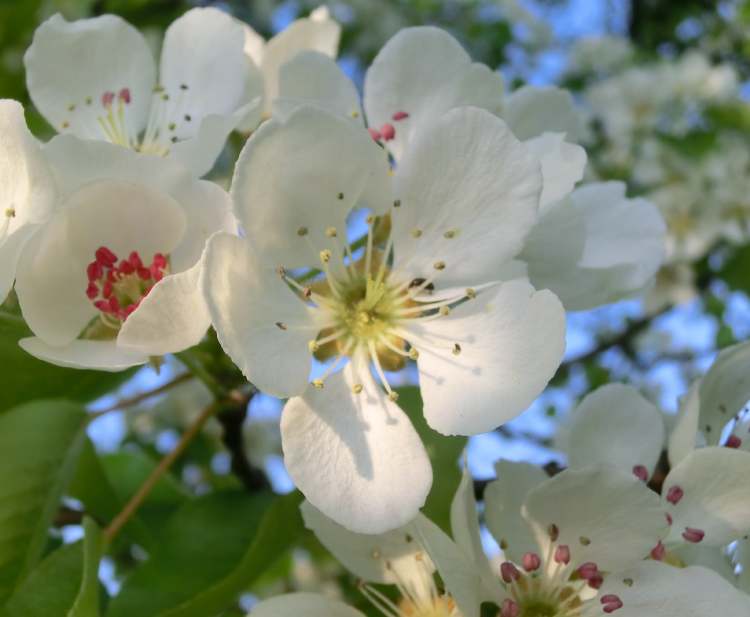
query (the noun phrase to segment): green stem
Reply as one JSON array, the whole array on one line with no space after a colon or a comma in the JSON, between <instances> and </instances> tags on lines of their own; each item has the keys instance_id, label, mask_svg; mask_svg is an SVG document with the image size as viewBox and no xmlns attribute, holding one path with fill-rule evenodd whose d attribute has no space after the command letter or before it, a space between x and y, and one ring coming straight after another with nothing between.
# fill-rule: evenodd
<instances>
[{"instance_id":1,"label":"green stem","mask_svg":"<svg viewBox=\"0 0 750 617\"><path fill-rule=\"evenodd\" d=\"M217 400L222 400L226 394L225 390L211 374L205 369L200 361L192 355L191 350L187 350L174 354L191 373L205 385L211 392Z\"/></svg>"}]
</instances>

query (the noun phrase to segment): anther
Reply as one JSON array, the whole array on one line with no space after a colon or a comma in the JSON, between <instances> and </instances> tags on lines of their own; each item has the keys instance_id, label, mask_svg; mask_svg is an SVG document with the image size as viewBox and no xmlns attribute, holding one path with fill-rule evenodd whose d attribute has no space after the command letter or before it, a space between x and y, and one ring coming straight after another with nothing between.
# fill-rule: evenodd
<instances>
[{"instance_id":1,"label":"anther","mask_svg":"<svg viewBox=\"0 0 750 617\"><path fill-rule=\"evenodd\" d=\"M302 295L307 299L309 299L312 295L312 289L309 287L304 287L302 290Z\"/></svg>"},{"instance_id":2,"label":"anther","mask_svg":"<svg viewBox=\"0 0 750 617\"><path fill-rule=\"evenodd\" d=\"M582 546L589 546L591 543L591 539L585 536L579 536L579 541Z\"/></svg>"},{"instance_id":3,"label":"anther","mask_svg":"<svg viewBox=\"0 0 750 617\"><path fill-rule=\"evenodd\" d=\"M376 141L381 141L382 137L381 133L376 129L369 127L368 131L372 139Z\"/></svg>"},{"instance_id":4,"label":"anther","mask_svg":"<svg viewBox=\"0 0 750 617\"><path fill-rule=\"evenodd\" d=\"M588 586L596 590L600 589L604 581L603 576L599 573L598 573L587 579Z\"/></svg>"},{"instance_id":5,"label":"anther","mask_svg":"<svg viewBox=\"0 0 750 617\"><path fill-rule=\"evenodd\" d=\"M312 340L308 342L308 348L310 352L310 353L314 353L318 351L320 346L319 345L316 340Z\"/></svg>"},{"instance_id":6,"label":"anther","mask_svg":"<svg viewBox=\"0 0 750 617\"><path fill-rule=\"evenodd\" d=\"M467 288L465 292L465 295L470 299L475 299L477 295L475 290L472 288Z\"/></svg>"},{"instance_id":7,"label":"anther","mask_svg":"<svg viewBox=\"0 0 750 617\"><path fill-rule=\"evenodd\" d=\"M322 379L316 379L311 382L313 386L317 389L323 389L324 387L324 383Z\"/></svg>"},{"instance_id":8,"label":"anther","mask_svg":"<svg viewBox=\"0 0 750 617\"><path fill-rule=\"evenodd\" d=\"M699 543L703 540L705 536L705 532L701 529L686 527L684 533L683 531L682 536L687 542L694 543Z\"/></svg>"},{"instance_id":9,"label":"anther","mask_svg":"<svg viewBox=\"0 0 750 617\"><path fill-rule=\"evenodd\" d=\"M423 233L421 229L416 228L411 231L411 233L412 237L416 239L421 237Z\"/></svg>"},{"instance_id":10,"label":"anther","mask_svg":"<svg viewBox=\"0 0 750 617\"><path fill-rule=\"evenodd\" d=\"M285 278L287 273L285 267L279 265L276 269L277 274L282 278Z\"/></svg>"},{"instance_id":11,"label":"anther","mask_svg":"<svg viewBox=\"0 0 750 617\"><path fill-rule=\"evenodd\" d=\"M449 306L441 306L439 310L439 314L442 316L446 316L450 314L451 310Z\"/></svg>"},{"instance_id":12,"label":"anther","mask_svg":"<svg viewBox=\"0 0 750 617\"><path fill-rule=\"evenodd\" d=\"M640 480L644 482L648 482L648 469L643 465L635 465L632 470L633 475Z\"/></svg>"},{"instance_id":13,"label":"anther","mask_svg":"<svg viewBox=\"0 0 750 617\"><path fill-rule=\"evenodd\" d=\"M10 207L5 210L5 216L8 218L13 218L16 216L16 212L15 208L11 207Z\"/></svg>"},{"instance_id":14,"label":"anther","mask_svg":"<svg viewBox=\"0 0 750 617\"><path fill-rule=\"evenodd\" d=\"M528 552L523 555L522 560L522 565L524 569L528 572L532 572L538 569L541 564L541 560L539 556L535 553Z\"/></svg>"},{"instance_id":15,"label":"anther","mask_svg":"<svg viewBox=\"0 0 750 617\"><path fill-rule=\"evenodd\" d=\"M405 119L409 117L408 113L404 111L397 111L392 115L392 119L395 121L400 121Z\"/></svg>"},{"instance_id":16,"label":"anther","mask_svg":"<svg viewBox=\"0 0 750 617\"><path fill-rule=\"evenodd\" d=\"M619 597L613 594L609 594L602 596L600 601L603 607L603 611L608 614L613 612L623 607L623 604Z\"/></svg>"},{"instance_id":17,"label":"anther","mask_svg":"<svg viewBox=\"0 0 750 617\"><path fill-rule=\"evenodd\" d=\"M455 342L452 351L453 355L454 355L458 356L461 352L462 348L461 348L460 344L456 343Z\"/></svg>"},{"instance_id":18,"label":"anther","mask_svg":"<svg viewBox=\"0 0 750 617\"><path fill-rule=\"evenodd\" d=\"M350 117L352 117L354 119L358 118L360 114L359 113L357 110L352 110L354 111L350 112Z\"/></svg>"},{"instance_id":19,"label":"anther","mask_svg":"<svg viewBox=\"0 0 750 617\"><path fill-rule=\"evenodd\" d=\"M458 233L458 230L454 229L446 231L443 235L445 239L451 239L455 238Z\"/></svg>"},{"instance_id":20,"label":"anther","mask_svg":"<svg viewBox=\"0 0 750 617\"><path fill-rule=\"evenodd\" d=\"M682 488L678 486L672 486L668 491L666 497L667 501L673 505L677 505L684 496L684 492Z\"/></svg>"},{"instance_id":21,"label":"anther","mask_svg":"<svg viewBox=\"0 0 750 617\"><path fill-rule=\"evenodd\" d=\"M441 271L445 269L446 265L444 261L438 261L433 264L433 268L436 270Z\"/></svg>"},{"instance_id":22,"label":"anther","mask_svg":"<svg viewBox=\"0 0 750 617\"><path fill-rule=\"evenodd\" d=\"M369 215L366 217L366 221L367 225L373 225L375 221L375 216L373 215Z\"/></svg>"},{"instance_id":23,"label":"anther","mask_svg":"<svg viewBox=\"0 0 750 617\"><path fill-rule=\"evenodd\" d=\"M344 198L344 194L343 192L339 192L337 195L337 197L339 200L343 200Z\"/></svg>"},{"instance_id":24,"label":"anther","mask_svg":"<svg viewBox=\"0 0 750 617\"><path fill-rule=\"evenodd\" d=\"M111 106L114 100L115 96L114 92L108 91L102 94L101 100L103 107L107 108Z\"/></svg>"},{"instance_id":25,"label":"anther","mask_svg":"<svg viewBox=\"0 0 750 617\"><path fill-rule=\"evenodd\" d=\"M514 601L510 599L505 599L503 602L500 614L500 617L518 617L520 614L520 608L518 604Z\"/></svg>"},{"instance_id":26,"label":"anther","mask_svg":"<svg viewBox=\"0 0 750 617\"><path fill-rule=\"evenodd\" d=\"M285 323L281 322L275 322L276 327L277 327L281 330L285 331L287 330L287 326Z\"/></svg>"},{"instance_id":27,"label":"anther","mask_svg":"<svg viewBox=\"0 0 750 617\"><path fill-rule=\"evenodd\" d=\"M554 561L560 564L567 565L570 561L570 548L566 545L561 545L556 548L554 555Z\"/></svg>"},{"instance_id":28,"label":"anther","mask_svg":"<svg viewBox=\"0 0 750 617\"><path fill-rule=\"evenodd\" d=\"M559 536L559 529L555 523L549 525L547 529L547 533L552 542L556 542Z\"/></svg>"},{"instance_id":29,"label":"anther","mask_svg":"<svg viewBox=\"0 0 750 617\"><path fill-rule=\"evenodd\" d=\"M297 233L298 236L303 237L307 235L309 231L307 227L303 226L302 226L298 228Z\"/></svg>"},{"instance_id":30,"label":"anther","mask_svg":"<svg viewBox=\"0 0 750 617\"><path fill-rule=\"evenodd\" d=\"M512 562L506 561L501 564L500 569L502 578L505 583L509 584L516 581L520 578L521 574L517 568Z\"/></svg>"},{"instance_id":31,"label":"anther","mask_svg":"<svg viewBox=\"0 0 750 617\"><path fill-rule=\"evenodd\" d=\"M126 104L130 104L131 100L131 94L129 89L128 88L124 88L122 89L121 89L118 96L120 101L124 102Z\"/></svg>"},{"instance_id":32,"label":"anther","mask_svg":"<svg viewBox=\"0 0 750 617\"><path fill-rule=\"evenodd\" d=\"M417 360L419 357L419 353L417 349L412 347L409 351L409 358L413 360Z\"/></svg>"},{"instance_id":33,"label":"anther","mask_svg":"<svg viewBox=\"0 0 750 617\"><path fill-rule=\"evenodd\" d=\"M400 199L396 199L393 203L393 207L396 208L400 208L401 206L401 201Z\"/></svg>"},{"instance_id":34,"label":"anther","mask_svg":"<svg viewBox=\"0 0 750 617\"><path fill-rule=\"evenodd\" d=\"M320 252L320 259L322 262L327 264L330 260L332 256L331 250L327 249L326 249Z\"/></svg>"},{"instance_id":35,"label":"anther","mask_svg":"<svg viewBox=\"0 0 750 617\"><path fill-rule=\"evenodd\" d=\"M391 390L393 391L389 392L388 397L390 401L395 402L398 400L399 396L398 392Z\"/></svg>"},{"instance_id":36,"label":"anther","mask_svg":"<svg viewBox=\"0 0 750 617\"><path fill-rule=\"evenodd\" d=\"M585 580L588 580L595 576L599 574L598 567L596 563L592 562L586 562L577 568L577 571L580 577Z\"/></svg>"},{"instance_id":37,"label":"anther","mask_svg":"<svg viewBox=\"0 0 750 617\"><path fill-rule=\"evenodd\" d=\"M337 237L337 231L336 227L331 226L331 227L326 228L325 232L326 236L330 238L334 238Z\"/></svg>"},{"instance_id":38,"label":"anther","mask_svg":"<svg viewBox=\"0 0 750 617\"><path fill-rule=\"evenodd\" d=\"M363 390L363 385L358 383L352 386L352 392L355 394L360 394Z\"/></svg>"},{"instance_id":39,"label":"anther","mask_svg":"<svg viewBox=\"0 0 750 617\"><path fill-rule=\"evenodd\" d=\"M673 523L673 519L670 513L666 512L665 515L668 525L670 525L670 527Z\"/></svg>"},{"instance_id":40,"label":"anther","mask_svg":"<svg viewBox=\"0 0 750 617\"><path fill-rule=\"evenodd\" d=\"M380 127L380 133L382 137L385 141L389 141L395 138L395 128L391 123L387 123Z\"/></svg>"},{"instance_id":41,"label":"anther","mask_svg":"<svg viewBox=\"0 0 750 617\"><path fill-rule=\"evenodd\" d=\"M666 554L666 548L660 540L655 547L651 550L650 554L651 558L657 561L662 561Z\"/></svg>"},{"instance_id":42,"label":"anther","mask_svg":"<svg viewBox=\"0 0 750 617\"><path fill-rule=\"evenodd\" d=\"M725 447L735 449L740 448L742 444L742 440L738 436L734 435L730 435L725 443Z\"/></svg>"}]
</instances>

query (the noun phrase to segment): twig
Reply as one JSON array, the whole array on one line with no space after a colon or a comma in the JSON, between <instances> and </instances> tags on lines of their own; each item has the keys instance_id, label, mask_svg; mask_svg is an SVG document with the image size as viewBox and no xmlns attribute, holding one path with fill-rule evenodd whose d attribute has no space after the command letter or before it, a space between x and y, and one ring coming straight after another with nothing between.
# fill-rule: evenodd
<instances>
[{"instance_id":1,"label":"twig","mask_svg":"<svg viewBox=\"0 0 750 617\"><path fill-rule=\"evenodd\" d=\"M171 466L182 454L190 443L199 433L206 422L218 409L218 403L213 403L202 411L199 416L182 436L175 448L163 458L122 510L104 531L104 536L107 542L111 542L127 522L143 503L160 478L168 471Z\"/></svg>"},{"instance_id":2,"label":"twig","mask_svg":"<svg viewBox=\"0 0 750 617\"><path fill-rule=\"evenodd\" d=\"M225 390L213 376L206 370L201 362L192 356L190 350L186 350L175 355L194 376L203 382L217 399L222 399L226 394Z\"/></svg>"},{"instance_id":3,"label":"twig","mask_svg":"<svg viewBox=\"0 0 750 617\"><path fill-rule=\"evenodd\" d=\"M140 393L131 397L121 399L112 405L101 410L90 413L94 418L110 412L136 405L143 401L163 393L176 386L189 380L194 378L193 374L188 371L177 376L171 380L154 389Z\"/></svg>"}]
</instances>

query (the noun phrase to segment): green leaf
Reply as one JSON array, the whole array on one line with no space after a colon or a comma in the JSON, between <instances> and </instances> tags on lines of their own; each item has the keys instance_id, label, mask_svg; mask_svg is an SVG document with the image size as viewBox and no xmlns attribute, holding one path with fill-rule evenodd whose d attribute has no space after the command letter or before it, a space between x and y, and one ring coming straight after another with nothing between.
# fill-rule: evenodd
<instances>
[{"instance_id":1,"label":"green leaf","mask_svg":"<svg viewBox=\"0 0 750 617\"><path fill-rule=\"evenodd\" d=\"M18 340L33 335L24 322L22 318L0 308L0 366L2 370L3 387L0 391L0 412L32 399L49 398L53 397L82 402L89 402L109 392L129 378L135 370L113 373L62 368L39 360L28 354L18 346Z\"/></svg>"},{"instance_id":2,"label":"green leaf","mask_svg":"<svg viewBox=\"0 0 750 617\"><path fill-rule=\"evenodd\" d=\"M84 520L84 541L62 546L48 555L18 588L6 605L7 617L99 617L99 589L98 570L103 547L101 532L95 522L87 516Z\"/></svg>"},{"instance_id":3,"label":"green leaf","mask_svg":"<svg viewBox=\"0 0 750 617\"><path fill-rule=\"evenodd\" d=\"M446 532L450 533L450 510L453 497L461 479L461 471L457 463L468 440L463 437L446 437L429 427L422 413L423 405L418 386L408 386L397 389L399 394L398 403L409 417L422 440L432 463L434 482L423 512Z\"/></svg>"},{"instance_id":4,"label":"green leaf","mask_svg":"<svg viewBox=\"0 0 750 617\"><path fill-rule=\"evenodd\" d=\"M0 450L3 462L0 468L0 604L4 601L32 570L41 558L51 522L58 508L61 497L75 469L76 461L84 440L87 414L80 406L65 402L53 401L38 401L14 408L0 415Z\"/></svg>"},{"instance_id":5,"label":"green leaf","mask_svg":"<svg viewBox=\"0 0 750 617\"><path fill-rule=\"evenodd\" d=\"M111 602L107 617L200 616L215 614L231 605L244 590L291 546L299 532L303 529L298 509L299 497L274 499L270 493L250 495L240 492L224 492L207 495L187 503L174 514L161 531L157 549L148 560L128 578L120 592Z\"/></svg>"},{"instance_id":6,"label":"green leaf","mask_svg":"<svg viewBox=\"0 0 750 617\"><path fill-rule=\"evenodd\" d=\"M739 248L729 257L717 274L722 279L734 290L742 291L746 293L750 293L750 277L747 272L750 272L750 244Z\"/></svg>"},{"instance_id":7,"label":"green leaf","mask_svg":"<svg viewBox=\"0 0 750 617\"><path fill-rule=\"evenodd\" d=\"M85 517L84 523L83 570L79 592L72 607L65 617L99 617L99 584L98 575L99 565L103 549L103 541L100 529L91 518Z\"/></svg>"},{"instance_id":8,"label":"green leaf","mask_svg":"<svg viewBox=\"0 0 750 617\"><path fill-rule=\"evenodd\" d=\"M288 495L276 498L272 505L268 508L255 532L254 537L239 561L234 564L231 571L224 578L202 591L189 601L181 604L170 610L158 614L158 617L202 617L215 613L228 605L287 554L306 531L299 509L302 499L301 493L295 492Z\"/></svg>"}]
</instances>

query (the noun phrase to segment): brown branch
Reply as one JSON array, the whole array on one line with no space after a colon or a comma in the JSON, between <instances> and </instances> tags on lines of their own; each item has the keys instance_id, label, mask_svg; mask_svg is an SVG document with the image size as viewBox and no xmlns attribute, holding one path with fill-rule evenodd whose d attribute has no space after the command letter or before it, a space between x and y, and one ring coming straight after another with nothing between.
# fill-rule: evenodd
<instances>
[{"instance_id":1,"label":"brown branch","mask_svg":"<svg viewBox=\"0 0 750 617\"><path fill-rule=\"evenodd\" d=\"M178 385L194 378L193 374L188 371L177 376L171 380L154 389L140 393L131 397L121 399L112 405L101 410L91 413L96 417L117 410L137 405L143 401L163 393Z\"/></svg>"}]
</instances>

